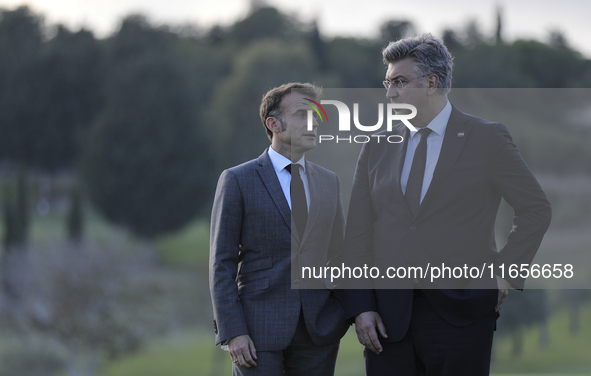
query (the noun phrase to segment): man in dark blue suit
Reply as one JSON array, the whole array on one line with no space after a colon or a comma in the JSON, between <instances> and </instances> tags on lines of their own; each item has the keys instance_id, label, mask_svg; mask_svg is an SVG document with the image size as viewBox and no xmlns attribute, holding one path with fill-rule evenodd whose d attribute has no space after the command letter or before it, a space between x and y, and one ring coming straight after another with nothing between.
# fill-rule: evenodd
<instances>
[{"instance_id":1,"label":"man in dark blue suit","mask_svg":"<svg viewBox=\"0 0 591 376\"><path fill-rule=\"evenodd\" d=\"M265 375L322 376L333 375L339 343L347 328L344 318L344 310L331 285L321 280L319 286L306 284L299 272L302 265L328 265L336 262L342 251L344 216L340 194L340 183L337 175L305 159L304 153L315 147L317 122L313 119L313 130L308 130L307 123L310 100L318 100L320 89L310 84L290 83L273 89L264 96L260 109L260 115L271 145L260 157L224 171L219 179L212 211L210 255L210 286L215 320L216 344L226 344L233 359L233 375ZM300 289L307 286L315 289Z\"/></svg>"},{"instance_id":2,"label":"man in dark blue suit","mask_svg":"<svg viewBox=\"0 0 591 376\"><path fill-rule=\"evenodd\" d=\"M390 102L413 104L418 112L411 122L419 131L412 131L401 123L385 133L403 136L405 143L398 145L371 142L364 144L357 163L348 216L345 240L346 261L352 266L365 263L376 266L421 267L428 265L462 265L491 267L495 274L500 274L499 265L530 264L549 225L551 214L550 205L543 191L516 148L505 126L462 113L448 102L447 95L451 87L452 57L441 40L426 34L390 43L382 52L388 67L384 84ZM491 275L488 279L465 277L448 279L442 288L426 279L407 277L398 281L397 289L346 290L345 316L355 322L358 339L365 347L366 371L369 376L406 376L427 375L480 376L489 374L492 340L498 309L510 287L521 289L524 281L519 278L505 280ZM497 253L494 235L494 225L501 197L515 209L513 228L504 246Z\"/></svg>"}]
</instances>

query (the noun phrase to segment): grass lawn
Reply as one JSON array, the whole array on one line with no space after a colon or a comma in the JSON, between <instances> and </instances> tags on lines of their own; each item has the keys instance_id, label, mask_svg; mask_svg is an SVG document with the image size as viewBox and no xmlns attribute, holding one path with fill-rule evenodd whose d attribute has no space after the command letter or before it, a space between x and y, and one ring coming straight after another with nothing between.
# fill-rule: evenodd
<instances>
[{"instance_id":1,"label":"grass lawn","mask_svg":"<svg viewBox=\"0 0 591 376\"><path fill-rule=\"evenodd\" d=\"M535 328L525 331L524 352L520 358L514 360L511 355L511 341L506 338L497 338L495 344L495 357L493 365L493 375L502 376L529 376L540 375L549 376L568 375L591 376L591 305L587 305L582 312L581 321L582 327L580 332L572 338L568 332L568 322L566 312L557 313L550 321L550 342L546 348L540 349L538 345L539 330ZM215 375L230 375L230 359L226 353L213 346L213 333L194 330L171 336L162 340L155 340L142 351L132 356L114 362L106 366L101 376L160 376L164 375L187 376L205 376L214 375L211 371L213 363L220 372ZM361 346L358 342L352 327L342 340L337 362L336 376L364 376L364 365Z\"/></svg>"},{"instance_id":2,"label":"grass lawn","mask_svg":"<svg viewBox=\"0 0 591 376\"><path fill-rule=\"evenodd\" d=\"M581 312L581 329L574 337L569 333L567 311L561 311L553 315L549 323L550 340L545 348L539 348L539 329L533 328L525 332L523 354L517 359L513 359L511 352L513 347L509 338L501 338L496 340L495 355L493 366L493 371L500 374L521 372L525 374L535 372L542 374L551 374L562 375L569 374L591 375L591 305L587 305Z\"/></svg>"},{"instance_id":3,"label":"grass lawn","mask_svg":"<svg viewBox=\"0 0 591 376\"><path fill-rule=\"evenodd\" d=\"M162 260L168 263L195 266L208 264L209 250L209 221L205 220L198 220L191 223L181 230L173 234L159 237L156 241L155 245Z\"/></svg>"},{"instance_id":4,"label":"grass lawn","mask_svg":"<svg viewBox=\"0 0 591 376\"><path fill-rule=\"evenodd\" d=\"M211 368L215 364L217 375L231 375L231 362L227 353L213 346L214 339L213 333L195 330L174 335L162 340L155 340L142 351L136 354L114 362L106 366L101 376L161 376L165 375L184 376L205 376L214 375ZM336 375L351 376L364 374L364 368L362 352L362 347L357 341L355 333L352 328L343 339L338 357Z\"/></svg>"},{"instance_id":5,"label":"grass lawn","mask_svg":"<svg viewBox=\"0 0 591 376\"><path fill-rule=\"evenodd\" d=\"M136 354L114 362L106 366L101 376L161 376L165 375L184 376L206 376L211 374L212 364L216 363L216 368L221 369L221 374L227 375L231 374L231 363L226 353L213 346L213 333L205 333L199 330L182 332L161 340L155 340L142 351Z\"/></svg>"}]
</instances>

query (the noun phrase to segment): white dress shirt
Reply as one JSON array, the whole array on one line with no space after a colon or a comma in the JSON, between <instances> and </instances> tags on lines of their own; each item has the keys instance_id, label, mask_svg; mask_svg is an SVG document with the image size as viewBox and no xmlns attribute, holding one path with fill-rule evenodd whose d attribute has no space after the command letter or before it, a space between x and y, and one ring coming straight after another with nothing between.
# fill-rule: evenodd
<instances>
[{"instance_id":1,"label":"white dress shirt","mask_svg":"<svg viewBox=\"0 0 591 376\"><path fill-rule=\"evenodd\" d=\"M289 159L277 152L270 146L268 150L268 154L274 168L284 194L290 208L291 210L291 191L290 187L291 179L291 173L284 168L292 163ZM299 171L304 187L308 210L309 212L310 202L310 197L308 180L305 171L306 165L305 160L305 156L301 156L303 157L294 164L300 165Z\"/></svg>"},{"instance_id":2,"label":"white dress shirt","mask_svg":"<svg viewBox=\"0 0 591 376\"><path fill-rule=\"evenodd\" d=\"M432 130L427 139L427 150L425 171L421 193L420 201L422 202L431 182L433 175L440 153L446 129L452 109L449 100L446 105L442 110L426 127ZM410 131L410 138L408 142L403 168L401 175L401 184L402 192L405 193L415 151L419 143L421 137L418 131Z\"/></svg>"}]
</instances>

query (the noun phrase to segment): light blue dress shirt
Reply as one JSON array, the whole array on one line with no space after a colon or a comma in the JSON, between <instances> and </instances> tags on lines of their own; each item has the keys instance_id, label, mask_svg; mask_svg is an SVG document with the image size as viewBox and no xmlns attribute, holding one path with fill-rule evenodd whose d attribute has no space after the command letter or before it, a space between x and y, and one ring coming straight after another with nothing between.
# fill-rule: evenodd
<instances>
[{"instance_id":1,"label":"light blue dress shirt","mask_svg":"<svg viewBox=\"0 0 591 376\"><path fill-rule=\"evenodd\" d=\"M420 200L422 201L430 185L433 175L440 153L446 129L452 109L449 100L446 105L442 110L426 127L432 130L427 139L427 150L425 171ZM410 138L408 141L407 149L401 176L401 186L403 193L405 193L415 151L419 143L421 137L419 133L415 131L410 131Z\"/></svg>"},{"instance_id":2,"label":"light blue dress shirt","mask_svg":"<svg viewBox=\"0 0 591 376\"><path fill-rule=\"evenodd\" d=\"M277 152L270 146L268 150L268 154L274 168L284 194L290 208L291 210L291 191L290 187L291 179L291 173L284 168L292 163L289 159ZM295 163L301 166L299 170L304 187L308 209L309 212L310 201L310 197L308 180L305 171L305 156L301 156L303 157Z\"/></svg>"}]
</instances>

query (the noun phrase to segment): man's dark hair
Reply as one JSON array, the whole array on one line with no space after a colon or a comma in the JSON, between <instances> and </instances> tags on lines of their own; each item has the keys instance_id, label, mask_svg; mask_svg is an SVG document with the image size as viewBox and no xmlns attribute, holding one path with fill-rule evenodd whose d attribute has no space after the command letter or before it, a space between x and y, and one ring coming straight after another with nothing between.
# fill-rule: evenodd
<instances>
[{"instance_id":1,"label":"man's dark hair","mask_svg":"<svg viewBox=\"0 0 591 376\"><path fill-rule=\"evenodd\" d=\"M420 36L404 38L394 42L390 42L382 51L384 64L393 63L409 58L415 62L415 66L419 75L425 75L436 74L439 78L438 88L444 88L445 94L451 89L452 81L453 58L442 40L436 38L429 33L420 35Z\"/></svg>"},{"instance_id":2,"label":"man's dark hair","mask_svg":"<svg viewBox=\"0 0 591 376\"><path fill-rule=\"evenodd\" d=\"M301 83L298 82L294 83L287 83L272 89L263 96L260 108L260 116L268 137L271 141L274 133L268 129L266 125L266 119L270 117L274 117L283 122L283 115L281 106L281 102L285 96L290 93L292 89L297 89L297 92L304 94L311 99L316 100L320 97L322 89L310 83Z\"/></svg>"}]
</instances>

